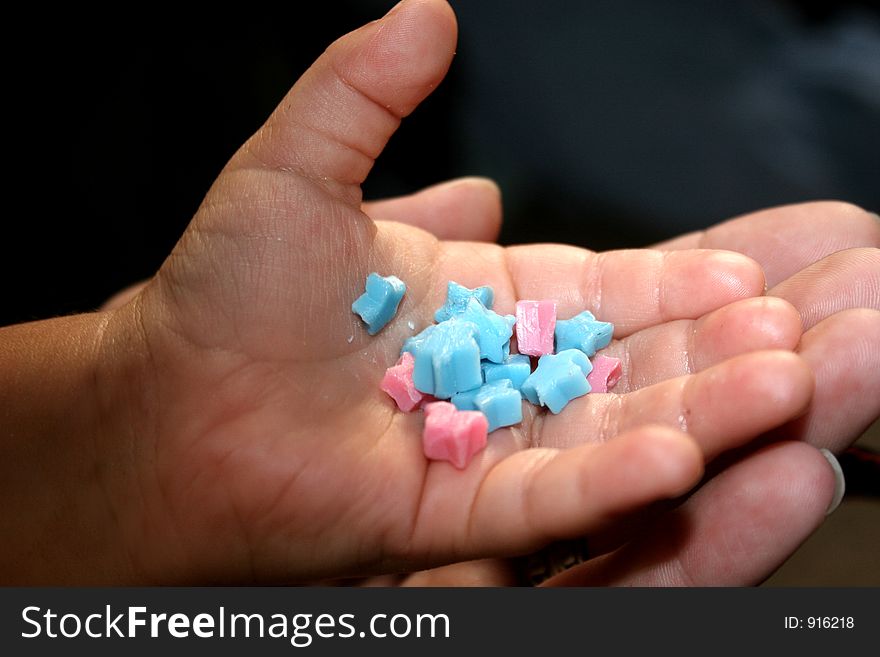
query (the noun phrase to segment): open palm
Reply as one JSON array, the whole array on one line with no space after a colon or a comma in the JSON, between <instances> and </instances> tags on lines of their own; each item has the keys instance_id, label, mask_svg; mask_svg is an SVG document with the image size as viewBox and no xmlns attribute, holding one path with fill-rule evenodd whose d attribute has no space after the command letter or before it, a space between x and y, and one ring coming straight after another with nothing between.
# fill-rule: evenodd
<instances>
[{"instance_id":1,"label":"open palm","mask_svg":"<svg viewBox=\"0 0 880 657\"><path fill-rule=\"evenodd\" d=\"M135 333L147 364L135 387L141 410L125 443L105 446L130 455L112 487L127 551L137 574L148 579L302 581L331 576L408 570L475 557L522 554L557 539L601 531L616 517L686 492L700 481L705 461L799 415L810 401L814 382L809 366L793 352L802 331L797 311L784 300L762 297L765 277L756 262L738 254L709 250L592 252L552 244L509 248L474 242L443 242L415 226L374 221L361 211L360 184L398 124L443 78L455 48L455 21L445 2L412 0L334 44L299 81L263 128L231 159L159 275L131 302L116 311L107 336ZM517 298L555 298L563 319L586 309L617 326L611 350L624 358L624 377L616 394L588 395L553 417L529 407L523 425L490 434L489 445L464 472L424 458L420 449L421 414L402 414L377 386L385 368L394 363L405 338L427 325L444 300L447 280L494 287L498 312L510 313ZM372 338L349 309L370 271L397 275L409 287L396 319ZM108 349L130 348L130 339L104 339Z\"/></svg>"}]
</instances>

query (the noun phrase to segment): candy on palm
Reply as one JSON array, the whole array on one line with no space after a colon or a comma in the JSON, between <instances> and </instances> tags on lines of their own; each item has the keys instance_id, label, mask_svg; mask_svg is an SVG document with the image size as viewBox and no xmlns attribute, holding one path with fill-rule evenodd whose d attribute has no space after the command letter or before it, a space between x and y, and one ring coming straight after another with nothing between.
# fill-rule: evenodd
<instances>
[{"instance_id":1,"label":"candy on palm","mask_svg":"<svg viewBox=\"0 0 880 657\"><path fill-rule=\"evenodd\" d=\"M369 335L375 335L395 316L400 302L406 290L406 286L397 276L390 276L384 277L374 272L368 275L365 286L365 291L351 306L352 311L359 315L367 325Z\"/></svg>"},{"instance_id":2,"label":"candy on palm","mask_svg":"<svg viewBox=\"0 0 880 657\"><path fill-rule=\"evenodd\" d=\"M435 312L435 323L404 342L399 361L387 370L380 386L404 412L424 408L423 451L428 459L449 461L461 469L486 445L486 433L522 422L521 397L559 414L570 401L593 391L605 392L620 379L620 360L598 355L591 365L589 357L610 343L614 325L599 321L587 310L567 320L556 319L556 304L553 300L518 301L515 316L493 312L494 292L487 286L470 289L450 280L445 304ZM372 335L394 317L380 293L378 301L386 310L366 320ZM510 339L515 328L519 353L510 354ZM532 372L530 355L540 356L536 369Z\"/></svg>"}]
</instances>

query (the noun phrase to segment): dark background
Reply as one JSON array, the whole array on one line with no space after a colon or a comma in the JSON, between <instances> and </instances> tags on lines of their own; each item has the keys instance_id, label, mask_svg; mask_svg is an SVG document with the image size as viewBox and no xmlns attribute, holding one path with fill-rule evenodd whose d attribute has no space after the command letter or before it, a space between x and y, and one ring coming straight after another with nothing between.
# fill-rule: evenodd
<instances>
[{"instance_id":1,"label":"dark background","mask_svg":"<svg viewBox=\"0 0 880 657\"><path fill-rule=\"evenodd\" d=\"M747 0L731 3L633 0L581 2L454 1L462 30L458 53L446 82L404 125L381 158L365 188L366 198L405 193L454 176L478 174L497 178L505 195L506 221L502 242L563 240L597 249L641 245L768 205L820 198L841 198L875 209L880 207L880 18L868 3ZM132 18L74 10L31 15L6 27L24 34L27 47L7 53L6 96L8 142L5 188L9 201L3 238L0 325L94 308L118 289L151 275L169 252L224 162L262 122L293 82L334 38L384 13L392 1L242 4L233 12L190 17L150 5L125 10Z\"/></svg>"}]
</instances>

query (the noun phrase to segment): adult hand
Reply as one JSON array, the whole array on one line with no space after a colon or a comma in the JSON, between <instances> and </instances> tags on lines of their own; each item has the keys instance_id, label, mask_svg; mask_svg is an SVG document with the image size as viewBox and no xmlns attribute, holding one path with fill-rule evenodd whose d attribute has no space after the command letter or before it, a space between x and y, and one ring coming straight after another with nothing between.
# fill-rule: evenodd
<instances>
[{"instance_id":1,"label":"adult hand","mask_svg":"<svg viewBox=\"0 0 880 657\"><path fill-rule=\"evenodd\" d=\"M725 222L706 231L685 236L657 246L666 249L693 248L726 248L752 256L765 268L770 295L790 301L800 312L804 332L796 351L809 363L817 382L814 396L806 414L774 431L772 438L797 442L780 442L755 453L748 453L705 485L675 511L651 522L635 539L614 552L569 571L547 583L562 585L744 585L758 583L775 571L822 522L826 514L827 469L806 444L838 452L851 445L880 413L880 230L878 217L847 203L817 202L768 209Z\"/></svg>"}]
</instances>

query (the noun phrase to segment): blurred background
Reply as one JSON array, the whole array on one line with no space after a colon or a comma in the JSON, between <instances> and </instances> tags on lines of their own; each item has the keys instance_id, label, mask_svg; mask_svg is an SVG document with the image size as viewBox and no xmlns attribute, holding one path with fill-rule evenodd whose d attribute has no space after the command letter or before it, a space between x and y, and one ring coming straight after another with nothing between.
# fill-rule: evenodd
<instances>
[{"instance_id":1,"label":"blurred background","mask_svg":"<svg viewBox=\"0 0 880 657\"><path fill-rule=\"evenodd\" d=\"M493 177L501 186L506 204L502 242L561 241L599 249L641 246L748 211L783 203L835 198L880 210L880 14L872 1L739 0L735 2L622 0L452 0L461 24L458 53L446 82L402 125L365 186L365 198L402 194L445 179L471 174ZM342 0L275 6L253 3L194 19L149 5L126 8L133 19L97 14L78 6L24 18L13 28L23 30L28 48L6 53L7 166L18 172L4 186L18 209L9 211L2 243L0 325L93 309L116 291L156 272L227 159L259 126L295 80L334 38L386 12L391 0ZM875 480L856 490L805 547L769 583L773 584L880 585L880 507ZM880 430L876 424L860 444L880 449Z\"/></svg>"}]
</instances>

